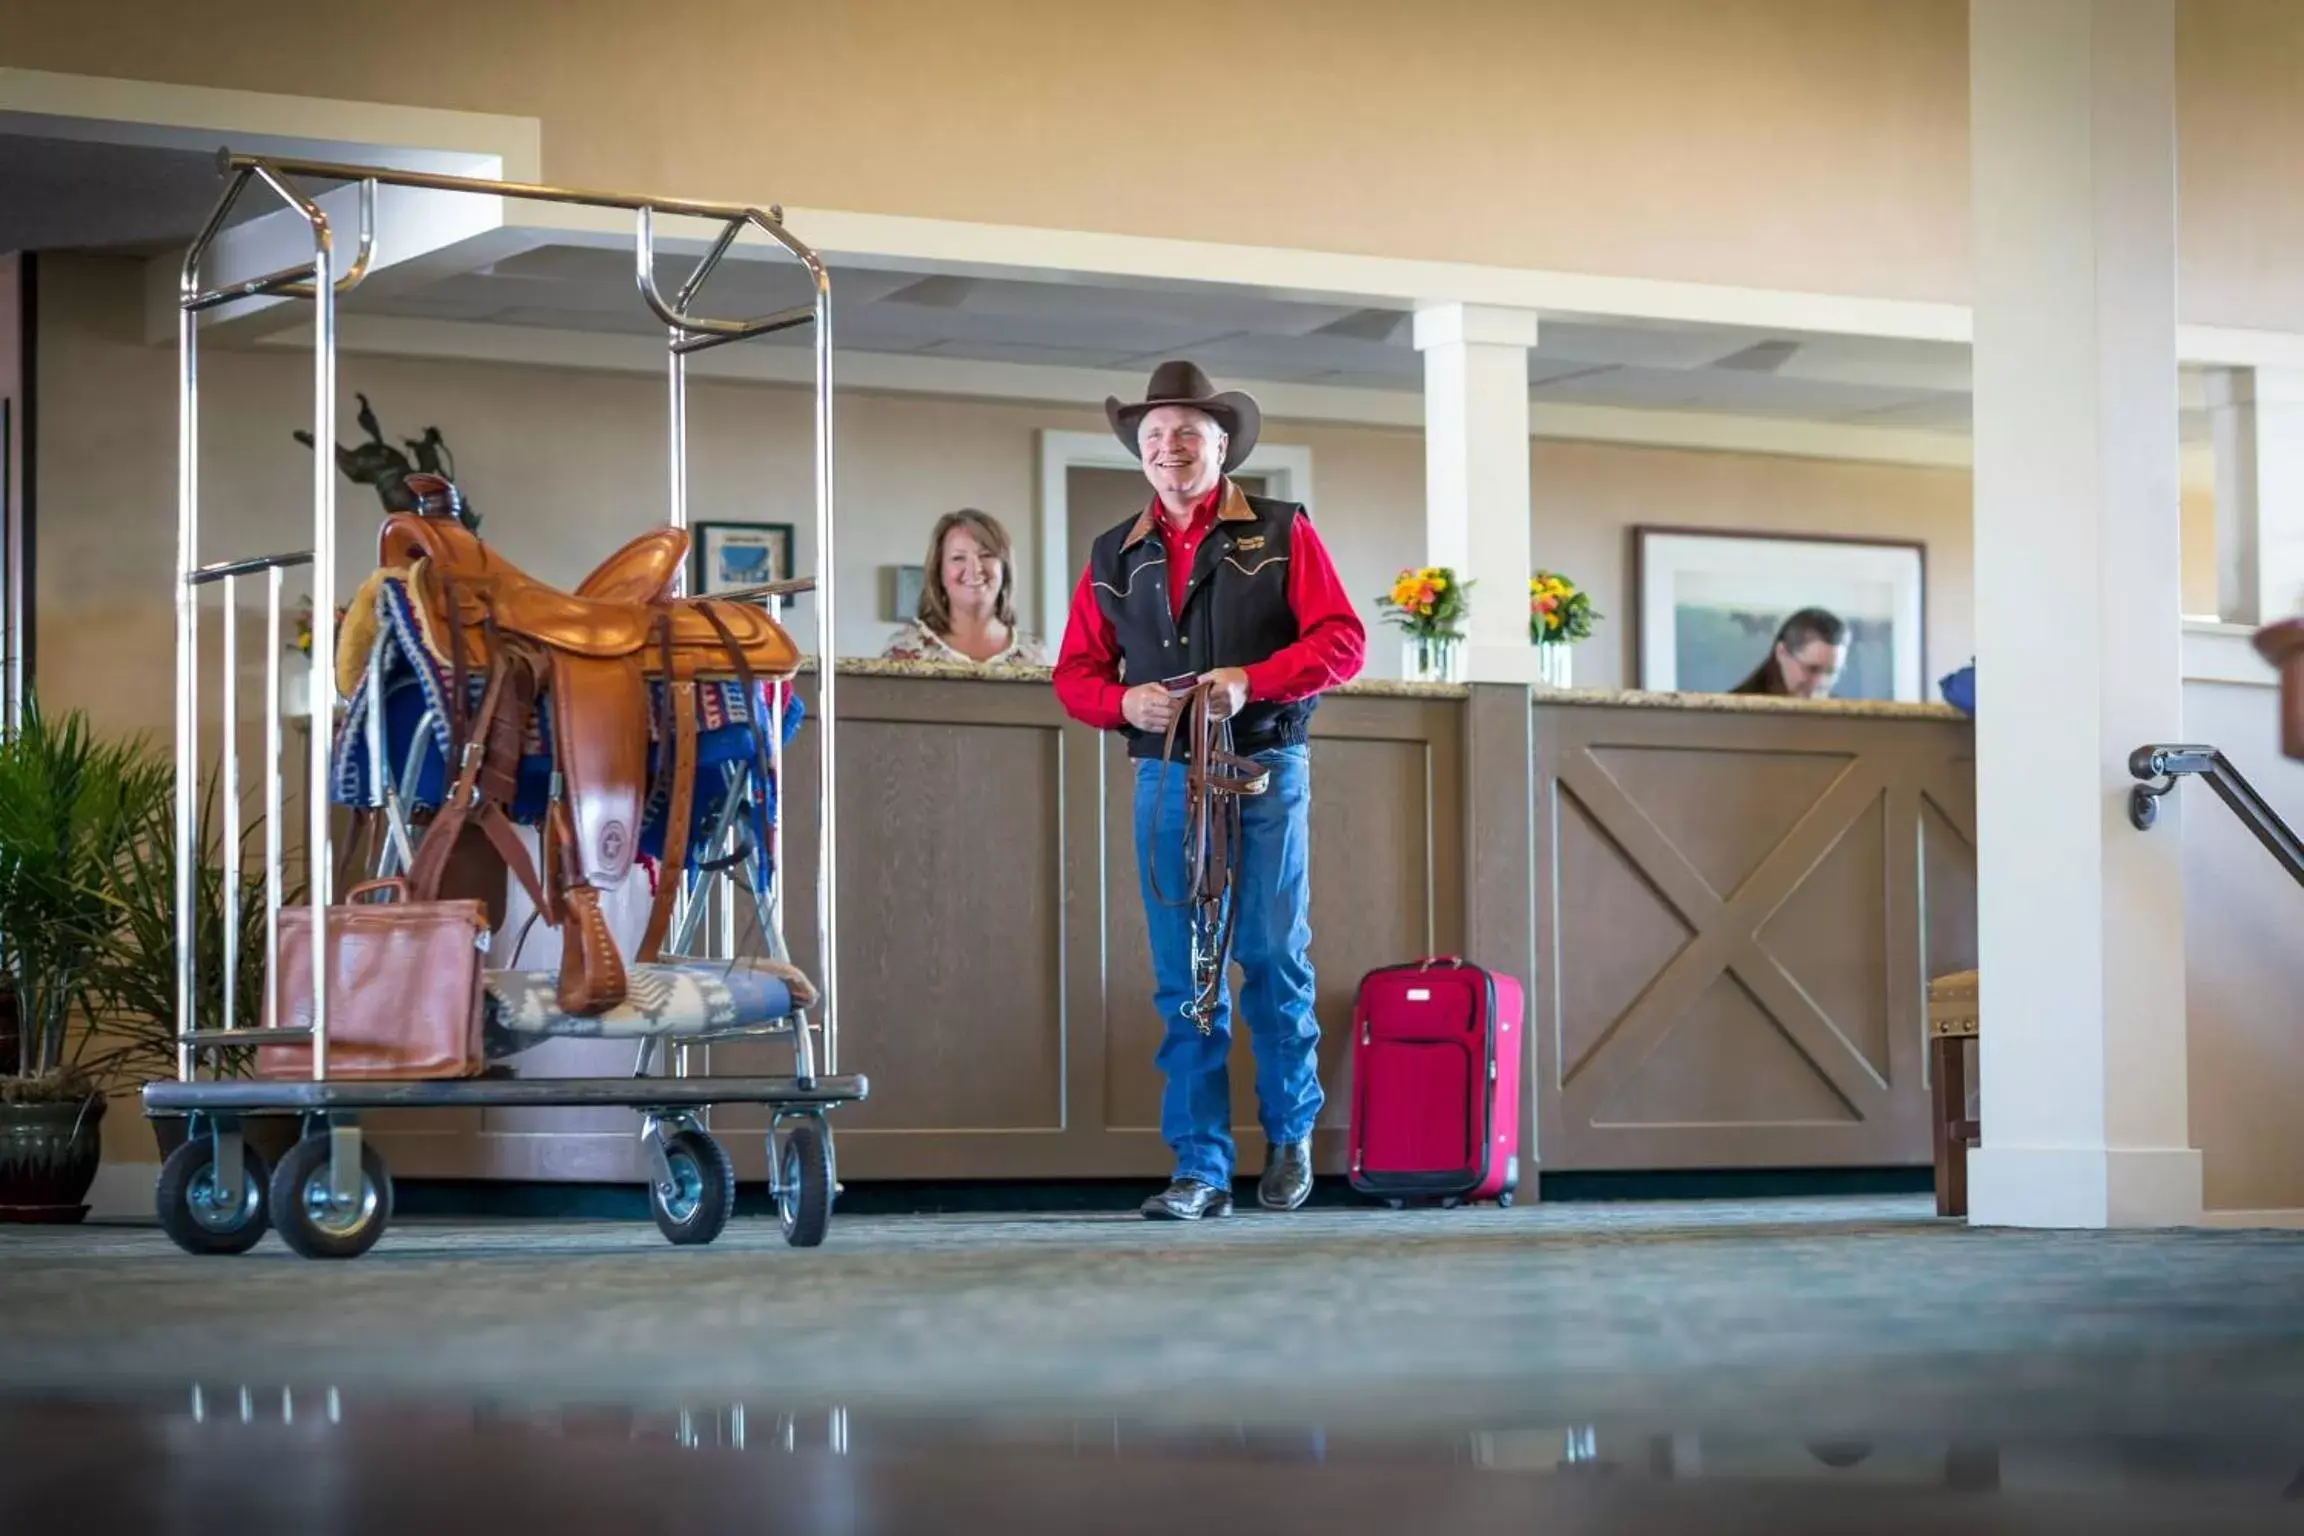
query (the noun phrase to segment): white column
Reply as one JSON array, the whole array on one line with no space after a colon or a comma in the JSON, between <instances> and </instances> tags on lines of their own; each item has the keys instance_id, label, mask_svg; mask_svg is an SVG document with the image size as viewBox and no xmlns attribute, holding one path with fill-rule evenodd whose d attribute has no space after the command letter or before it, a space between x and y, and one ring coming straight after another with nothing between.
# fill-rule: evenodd
<instances>
[{"instance_id":1,"label":"white column","mask_svg":"<svg viewBox=\"0 0 2304 1536\"><path fill-rule=\"evenodd\" d=\"M2304 370L2252 368L2214 370L2207 378L2208 402L2214 431L2218 568L2218 616L2228 623L2258 625L2304 614Z\"/></svg>"},{"instance_id":2,"label":"white column","mask_svg":"<svg viewBox=\"0 0 2304 1536\"><path fill-rule=\"evenodd\" d=\"M1530 428L1527 354L1537 340L1537 316L1527 310L1451 303L1421 307L1414 316L1414 343L1425 359L1427 562L1452 568L1472 582L1464 661L1467 681L1535 682L1537 656L1527 637L1526 581L1531 569Z\"/></svg>"},{"instance_id":3,"label":"white column","mask_svg":"<svg viewBox=\"0 0 2304 1536\"><path fill-rule=\"evenodd\" d=\"M2175 335L2176 204L2173 0L1970 0L1974 271L1975 573L1980 701L1977 729L1982 1146L1970 1161L1972 1223L2068 1227L2174 1224L2196 1220L2202 1207L2201 1166L2188 1134L2180 815L2139 833L2124 818L2132 748L2181 738L2180 538Z\"/></svg>"}]
</instances>

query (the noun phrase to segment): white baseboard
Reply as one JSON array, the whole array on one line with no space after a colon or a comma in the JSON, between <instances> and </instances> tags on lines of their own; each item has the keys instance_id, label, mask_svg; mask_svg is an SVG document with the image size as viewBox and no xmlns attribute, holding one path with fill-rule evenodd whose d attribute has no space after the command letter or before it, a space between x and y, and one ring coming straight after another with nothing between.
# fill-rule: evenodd
<instances>
[{"instance_id":1,"label":"white baseboard","mask_svg":"<svg viewBox=\"0 0 2304 1536\"><path fill-rule=\"evenodd\" d=\"M2181 1227L2199 1225L2204 1209L2201 1156L2196 1149L1993 1147L1988 1144L1971 1153L1968 1166L1970 1225L2075 1229Z\"/></svg>"},{"instance_id":2,"label":"white baseboard","mask_svg":"<svg viewBox=\"0 0 2304 1536\"><path fill-rule=\"evenodd\" d=\"M96 1179L87 1197L90 1208L88 1219L113 1221L126 1220L156 1221L154 1195L161 1164L157 1162L117 1162L107 1158L100 1166Z\"/></svg>"}]
</instances>

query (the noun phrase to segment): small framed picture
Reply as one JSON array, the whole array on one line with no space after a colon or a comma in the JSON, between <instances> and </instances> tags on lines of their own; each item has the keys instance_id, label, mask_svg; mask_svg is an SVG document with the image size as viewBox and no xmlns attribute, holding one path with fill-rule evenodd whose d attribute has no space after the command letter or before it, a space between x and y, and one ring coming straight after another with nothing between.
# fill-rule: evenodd
<instances>
[{"instance_id":1,"label":"small framed picture","mask_svg":"<svg viewBox=\"0 0 2304 1536\"><path fill-rule=\"evenodd\" d=\"M892 575L892 590L889 613L884 616L891 622L902 623L913 619L917 613L924 584L924 566L900 564L890 568Z\"/></svg>"},{"instance_id":2,"label":"small framed picture","mask_svg":"<svg viewBox=\"0 0 2304 1536\"><path fill-rule=\"evenodd\" d=\"M794 525L786 523L702 522L695 524L690 588L693 595L704 596L791 578L793 571Z\"/></svg>"}]
</instances>

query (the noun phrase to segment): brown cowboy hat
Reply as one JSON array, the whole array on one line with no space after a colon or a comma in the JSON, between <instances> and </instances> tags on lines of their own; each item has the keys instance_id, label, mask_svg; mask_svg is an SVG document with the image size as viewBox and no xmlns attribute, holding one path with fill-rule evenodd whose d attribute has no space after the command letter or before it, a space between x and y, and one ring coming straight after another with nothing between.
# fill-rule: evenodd
<instances>
[{"instance_id":1,"label":"brown cowboy hat","mask_svg":"<svg viewBox=\"0 0 2304 1536\"><path fill-rule=\"evenodd\" d=\"M1139 451L1138 437L1142 418L1153 409L1169 405L1189 406L1205 412L1217 421L1228 437L1224 471L1230 474L1252 453L1260 430L1260 410L1254 398L1240 391L1216 392L1204 371L1189 361L1177 360L1162 363L1152 372L1143 402L1127 403L1110 396L1106 402L1107 417L1117 437L1135 454Z\"/></svg>"}]
</instances>

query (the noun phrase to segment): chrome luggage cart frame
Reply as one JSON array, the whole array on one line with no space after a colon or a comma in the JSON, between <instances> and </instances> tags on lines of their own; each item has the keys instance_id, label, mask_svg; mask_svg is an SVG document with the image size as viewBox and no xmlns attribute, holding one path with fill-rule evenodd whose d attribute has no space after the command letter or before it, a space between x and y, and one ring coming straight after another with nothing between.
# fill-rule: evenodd
<instances>
[{"instance_id":1,"label":"chrome luggage cart frame","mask_svg":"<svg viewBox=\"0 0 2304 1536\"><path fill-rule=\"evenodd\" d=\"M767 1146L770 1187L789 1241L807 1247L823 1240L837 1184L827 1110L866 1097L866 1079L838 1073L835 596L833 581L785 581L717 596L763 602L774 614L794 591L816 591L816 732L821 832L816 882L819 1012L675 1041L671 1076L647 1076L655 1041L644 1042L632 1077L392 1081L330 1079L325 913L332 900L331 757L338 720L336 653L336 302L367 276L376 250L378 188L390 187L622 210L633 214L636 289L667 332L670 524L687 528L686 358L697 351L807 325L814 325L814 521L819 571L835 571L829 276L818 256L784 227L780 209L578 190L354 165L220 153L217 159L228 186L182 262L179 303L179 470L175 762L177 1078L145 1086L146 1114L191 1119L187 1137L164 1164L156 1199L162 1225L193 1253L243 1253L271 1226L305 1257L353 1257L371 1247L391 1219L391 1177L359 1126L362 1112L405 1108L624 1106L640 1111L653 1214L674 1243L710 1242L727 1222L734 1189L732 1167L704 1124L712 1104L758 1104L774 1110ZM309 301L313 318L313 507L311 549L203 564L200 535L198 328L203 311L266 296ZM284 572L309 565L313 607L306 847L313 999L309 1029L234 1018L242 880L238 668L240 580L262 576L266 603L264 844L267 964L276 951L284 865L280 654ZM210 587L222 587L222 1027L196 1028L201 957L196 947L200 717L199 598ZM201 267L239 197L257 181L306 221L313 239L311 260L263 275L205 287ZM798 260L812 288L810 301L751 319L713 319L692 309L708 279L747 228ZM688 1076L688 1045L768 1034L788 1036L795 1058L791 1076L710 1076ZM713 220L721 229L673 297L665 298L654 273L658 216ZM309 1041L310 1080L202 1078L201 1065L218 1051ZM359 229L354 257L341 268L329 217L298 182L357 186ZM242 1133L245 1116L300 1117L304 1135L269 1175ZM758 914L773 953L782 959L782 788L772 784L770 893ZM370 773L372 808L386 812L380 859L406 858L407 838L391 771ZM674 932L692 941L710 897L709 874L692 863L680 894ZM771 774L781 781L784 685L771 685ZM735 953L735 881L721 904L720 942ZM374 768L382 750L374 699L368 731Z\"/></svg>"}]
</instances>

